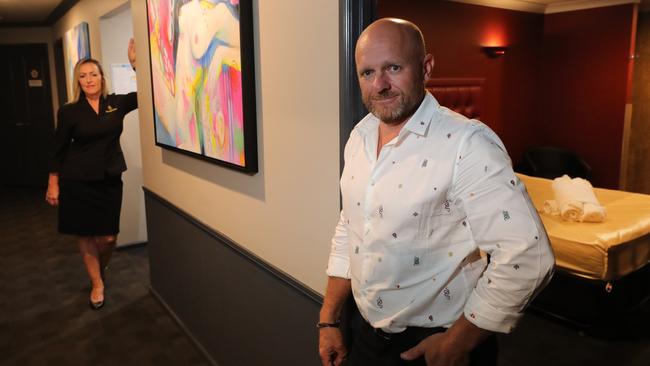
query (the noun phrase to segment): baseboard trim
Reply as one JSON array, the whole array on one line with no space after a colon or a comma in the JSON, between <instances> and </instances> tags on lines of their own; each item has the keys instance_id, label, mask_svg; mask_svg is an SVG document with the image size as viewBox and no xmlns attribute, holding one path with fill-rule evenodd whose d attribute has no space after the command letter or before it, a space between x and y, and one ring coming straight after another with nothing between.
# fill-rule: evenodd
<instances>
[{"instance_id":1,"label":"baseboard trim","mask_svg":"<svg viewBox=\"0 0 650 366\"><path fill-rule=\"evenodd\" d=\"M142 247L147 245L148 243L147 241L143 241L141 242L135 242L127 244L119 245L115 247L115 250L119 251L122 250L127 250Z\"/></svg>"}]
</instances>

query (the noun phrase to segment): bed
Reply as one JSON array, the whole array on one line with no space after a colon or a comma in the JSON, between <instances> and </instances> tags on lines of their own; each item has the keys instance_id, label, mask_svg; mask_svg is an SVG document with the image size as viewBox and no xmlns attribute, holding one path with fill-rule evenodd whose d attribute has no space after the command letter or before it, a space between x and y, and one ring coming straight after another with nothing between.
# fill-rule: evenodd
<instances>
[{"instance_id":1,"label":"bed","mask_svg":"<svg viewBox=\"0 0 650 366\"><path fill-rule=\"evenodd\" d=\"M650 300L650 196L606 189L595 189L597 197L607 209L608 216L605 222L597 224L563 222L560 218L540 214L550 239L556 258L556 272L551 282L538 296L532 304L532 309L584 329L614 324ZM486 80L482 78L438 78L427 80L426 87L436 98L440 104L468 117L480 120L483 114L483 91ZM544 200L553 198L549 179L532 177L519 174L538 210L542 209Z\"/></svg>"},{"instance_id":2,"label":"bed","mask_svg":"<svg viewBox=\"0 0 650 366\"><path fill-rule=\"evenodd\" d=\"M548 233L556 259L556 274L553 280L534 302L534 308L549 315L563 319L581 327L592 327L608 323L614 324L648 300L650 296L650 196L615 190L594 188L597 199L607 208L607 219L601 223L582 223L565 221L558 217L542 213L543 201L554 198L551 186L552 180L517 174L525 185Z\"/></svg>"},{"instance_id":3,"label":"bed","mask_svg":"<svg viewBox=\"0 0 650 366\"><path fill-rule=\"evenodd\" d=\"M538 210L552 243L556 258L556 265L563 270L578 276L596 280L611 281L619 279L645 266L650 260L650 195L637 194L614 190L594 188L595 193L601 204L607 208L608 217L601 223L581 223L564 221L558 216L553 216L542 213L543 201L554 199L550 179L540 178L517 174L526 186L535 206Z\"/></svg>"}]
</instances>

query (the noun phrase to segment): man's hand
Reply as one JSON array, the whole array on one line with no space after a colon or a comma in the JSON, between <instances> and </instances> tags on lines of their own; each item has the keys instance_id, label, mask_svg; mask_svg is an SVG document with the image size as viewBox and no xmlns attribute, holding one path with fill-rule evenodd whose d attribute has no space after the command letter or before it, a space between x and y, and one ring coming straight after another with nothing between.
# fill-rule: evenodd
<instances>
[{"instance_id":1,"label":"man's hand","mask_svg":"<svg viewBox=\"0 0 650 366\"><path fill-rule=\"evenodd\" d=\"M412 361L424 356L427 366L465 366L469 365L469 353L453 346L448 341L448 333L438 333L428 337L412 348L402 353L401 358L408 361Z\"/></svg>"},{"instance_id":2,"label":"man's hand","mask_svg":"<svg viewBox=\"0 0 650 366\"><path fill-rule=\"evenodd\" d=\"M402 359L407 360L414 360L424 355L427 366L464 366L469 365L471 351L483 342L490 336L491 332L478 327L472 323L462 314L446 332L432 335L425 339L417 345L401 354Z\"/></svg>"},{"instance_id":3,"label":"man's hand","mask_svg":"<svg viewBox=\"0 0 650 366\"><path fill-rule=\"evenodd\" d=\"M326 292L321 310L319 316L319 322L330 323L336 323L340 318L341 310L347 297L351 292L351 287L350 280L336 277L329 277ZM323 366L339 366L344 361L347 354L347 350L344 344L342 334L339 328L331 327L319 328L319 353Z\"/></svg>"},{"instance_id":4,"label":"man's hand","mask_svg":"<svg viewBox=\"0 0 650 366\"><path fill-rule=\"evenodd\" d=\"M347 356L347 351L345 347L340 329L329 327L319 329L319 353L321 360L323 366L340 366Z\"/></svg>"}]
</instances>

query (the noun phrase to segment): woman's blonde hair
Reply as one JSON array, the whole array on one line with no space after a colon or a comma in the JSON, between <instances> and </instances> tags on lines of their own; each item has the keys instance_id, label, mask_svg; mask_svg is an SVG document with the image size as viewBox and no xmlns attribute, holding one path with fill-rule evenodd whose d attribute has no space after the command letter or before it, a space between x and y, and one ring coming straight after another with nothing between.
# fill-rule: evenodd
<instances>
[{"instance_id":1,"label":"woman's blonde hair","mask_svg":"<svg viewBox=\"0 0 650 366\"><path fill-rule=\"evenodd\" d=\"M75 66L73 74L74 74L73 91L73 100L69 103L74 103L78 102L83 92L79 81L80 77L80 69L82 65L89 63L96 65L98 69L101 76L101 92L104 99L107 95L107 89L106 82L103 70L101 64L96 59L89 58L79 60Z\"/></svg>"}]
</instances>

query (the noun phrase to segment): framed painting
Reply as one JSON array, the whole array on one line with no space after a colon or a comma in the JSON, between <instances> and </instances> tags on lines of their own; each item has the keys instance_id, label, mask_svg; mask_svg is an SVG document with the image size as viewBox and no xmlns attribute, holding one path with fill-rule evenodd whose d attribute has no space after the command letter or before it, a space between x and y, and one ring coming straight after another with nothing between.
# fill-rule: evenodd
<instances>
[{"instance_id":1,"label":"framed painting","mask_svg":"<svg viewBox=\"0 0 650 366\"><path fill-rule=\"evenodd\" d=\"M258 172L256 113L254 82L254 65L252 19L252 0L147 0L147 13L156 145L200 158L231 168L249 173Z\"/></svg>"},{"instance_id":2,"label":"framed painting","mask_svg":"<svg viewBox=\"0 0 650 366\"><path fill-rule=\"evenodd\" d=\"M89 30L87 22L82 22L66 32L63 38L63 46L65 65L66 84L68 101L72 100L73 96L74 68L79 60L91 57L90 53L89 38Z\"/></svg>"}]
</instances>

